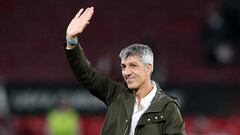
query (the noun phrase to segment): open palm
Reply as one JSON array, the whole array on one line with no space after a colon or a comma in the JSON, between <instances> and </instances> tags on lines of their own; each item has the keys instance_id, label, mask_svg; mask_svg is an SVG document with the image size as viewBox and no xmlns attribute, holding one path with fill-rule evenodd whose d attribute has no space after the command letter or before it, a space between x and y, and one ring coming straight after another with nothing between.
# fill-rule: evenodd
<instances>
[{"instance_id":1,"label":"open palm","mask_svg":"<svg viewBox=\"0 0 240 135\"><path fill-rule=\"evenodd\" d=\"M69 38L73 38L83 32L83 31L89 22L92 16L94 11L94 7L88 7L84 12L84 10L82 7L72 20L68 26L66 33Z\"/></svg>"}]
</instances>

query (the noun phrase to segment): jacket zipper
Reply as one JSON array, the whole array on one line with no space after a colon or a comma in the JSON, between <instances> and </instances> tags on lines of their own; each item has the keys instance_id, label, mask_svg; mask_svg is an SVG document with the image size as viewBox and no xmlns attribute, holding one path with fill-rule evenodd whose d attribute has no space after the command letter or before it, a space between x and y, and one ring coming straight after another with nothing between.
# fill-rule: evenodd
<instances>
[{"instance_id":1,"label":"jacket zipper","mask_svg":"<svg viewBox=\"0 0 240 135\"><path fill-rule=\"evenodd\" d=\"M132 119L128 120L127 121L127 127L126 127L123 135L129 135L129 129L131 125L130 126L131 122Z\"/></svg>"},{"instance_id":2,"label":"jacket zipper","mask_svg":"<svg viewBox=\"0 0 240 135\"><path fill-rule=\"evenodd\" d=\"M128 127L128 124L125 130L123 135L128 135L125 133L127 133L129 125Z\"/></svg>"}]
</instances>

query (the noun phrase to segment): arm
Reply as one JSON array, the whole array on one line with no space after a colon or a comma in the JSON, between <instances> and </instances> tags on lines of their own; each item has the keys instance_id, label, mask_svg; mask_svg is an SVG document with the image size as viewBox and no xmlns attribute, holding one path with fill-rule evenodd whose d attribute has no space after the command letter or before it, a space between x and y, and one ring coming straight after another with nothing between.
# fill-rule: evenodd
<instances>
[{"instance_id":1,"label":"arm","mask_svg":"<svg viewBox=\"0 0 240 135\"><path fill-rule=\"evenodd\" d=\"M108 78L97 73L93 67L92 67L90 62L89 62L84 54L83 50L79 44L74 46L67 44L64 45L69 49L65 49L65 52L67 56L68 61L74 74L76 77L83 85L85 87L90 91L90 93L94 95L104 102L107 106L108 105L110 104L114 96L118 94L120 87L124 87L119 84L113 81ZM71 39L82 33L84 29L87 25L93 14L93 7L89 8L87 8L82 14L83 10L82 8L72 20L68 27L67 32L67 38Z\"/></svg>"}]
</instances>

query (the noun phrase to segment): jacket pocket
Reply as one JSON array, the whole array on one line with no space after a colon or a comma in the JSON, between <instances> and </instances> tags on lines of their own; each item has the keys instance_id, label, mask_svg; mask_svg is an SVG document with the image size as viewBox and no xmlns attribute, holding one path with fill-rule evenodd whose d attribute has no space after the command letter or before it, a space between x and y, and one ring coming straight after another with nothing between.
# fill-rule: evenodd
<instances>
[{"instance_id":1,"label":"jacket pocket","mask_svg":"<svg viewBox=\"0 0 240 135\"><path fill-rule=\"evenodd\" d=\"M137 126L135 130L135 134L138 135L147 135L145 134L152 135L162 135L163 131L163 126L166 120L164 114L160 113L150 113L142 115L139 121L138 122Z\"/></svg>"},{"instance_id":2,"label":"jacket pocket","mask_svg":"<svg viewBox=\"0 0 240 135\"><path fill-rule=\"evenodd\" d=\"M145 125L149 124L156 123L164 122L166 120L164 114L162 113L150 113L142 115L138 122L138 125L142 126L140 125Z\"/></svg>"}]
</instances>

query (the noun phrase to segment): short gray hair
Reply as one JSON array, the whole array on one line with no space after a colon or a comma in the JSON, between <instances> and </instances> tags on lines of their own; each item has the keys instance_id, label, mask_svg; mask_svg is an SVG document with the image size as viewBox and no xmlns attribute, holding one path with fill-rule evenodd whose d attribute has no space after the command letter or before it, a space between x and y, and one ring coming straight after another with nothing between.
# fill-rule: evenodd
<instances>
[{"instance_id":1,"label":"short gray hair","mask_svg":"<svg viewBox=\"0 0 240 135\"><path fill-rule=\"evenodd\" d=\"M139 55L140 59L145 65L147 64L151 64L153 67L153 53L150 47L146 45L142 44L135 44L131 45L121 50L120 55L119 53L119 58L120 56L121 60L125 60L128 56Z\"/></svg>"}]
</instances>

